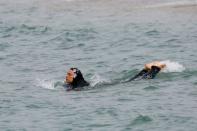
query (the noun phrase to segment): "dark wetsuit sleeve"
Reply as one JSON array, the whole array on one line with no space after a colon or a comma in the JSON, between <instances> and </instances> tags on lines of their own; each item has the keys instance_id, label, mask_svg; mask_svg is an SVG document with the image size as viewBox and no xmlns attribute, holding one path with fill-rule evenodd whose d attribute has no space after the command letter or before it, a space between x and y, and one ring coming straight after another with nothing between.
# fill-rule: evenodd
<instances>
[{"instance_id":1,"label":"dark wetsuit sleeve","mask_svg":"<svg viewBox=\"0 0 197 131\"><path fill-rule=\"evenodd\" d=\"M75 83L72 84L72 89L81 88L85 86L89 86L89 83L84 80L80 80L82 81L79 81Z\"/></svg>"},{"instance_id":2,"label":"dark wetsuit sleeve","mask_svg":"<svg viewBox=\"0 0 197 131\"><path fill-rule=\"evenodd\" d=\"M126 82L132 81L132 80L147 79L154 79L157 74L158 74L161 69L160 68L156 66L152 66L150 71L149 71L145 69L142 70L136 75L127 81Z\"/></svg>"},{"instance_id":3,"label":"dark wetsuit sleeve","mask_svg":"<svg viewBox=\"0 0 197 131\"><path fill-rule=\"evenodd\" d=\"M144 76L144 79L154 79L157 74L158 74L161 69L160 68L156 66L152 66L150 71Z\"/></svg>"},{"instance_id":4,"label":"dark wetsuit sleeve","mask_svg":"<svg viewBox=\"0 0 197 131\"><path fill-rule=\"evenodd\" d=\"M145 69L142 70L136 75L127 81L127 82L130 81L141 78L143 78L144 75L147 74L148 71Z\"/></svg>"},{"instance_id":5,"label":"dark wetsuit sleeve","mask_svg":"<svg viewBox=\"0 0 197 131\"><path fill-rule=\"evenodd\" d=\"M88 82L84 80L84 82L83 80L80 84L81 87L85 86L89 86L89 83Z\"/></svg>"}]
</instances>

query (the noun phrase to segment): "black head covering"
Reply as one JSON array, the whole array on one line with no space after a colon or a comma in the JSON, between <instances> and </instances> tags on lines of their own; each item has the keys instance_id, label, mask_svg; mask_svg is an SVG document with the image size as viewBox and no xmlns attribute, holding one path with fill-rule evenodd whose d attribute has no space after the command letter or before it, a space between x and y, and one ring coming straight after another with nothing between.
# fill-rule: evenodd
<instances>
[{"instance_id":1,"label":"black head covering","mask_svg":"<svg viewBox=\"0 0 197 131\"><path fill-rule=\"evenodd\" d=\"M78 87L82 87L90 85L88 84L90 83L86 82L80 70L76 68L71 68L69 69L73 71L75 75L74 76L73 82L71 84L73 89Z\"/></svg>"}]
</instances>

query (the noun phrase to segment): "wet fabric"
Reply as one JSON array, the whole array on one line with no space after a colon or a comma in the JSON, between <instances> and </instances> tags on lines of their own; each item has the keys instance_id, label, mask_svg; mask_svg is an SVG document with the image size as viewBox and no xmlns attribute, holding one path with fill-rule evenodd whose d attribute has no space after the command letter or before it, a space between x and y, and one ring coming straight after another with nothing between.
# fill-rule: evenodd
<instances>
[{"instance_id":1,"label":"wet fabric","mask_svg":"<svg viewBox=\"0 0 197 131\"><path fill-rule=\"evenodd\" d=\"M136 75L129 80L130 81L134 80L147 79L154 79L161 69L160 68L156 66L152 66L151 69L151 70L144 69L142 70Z\"/></svg>"}]
</instances>

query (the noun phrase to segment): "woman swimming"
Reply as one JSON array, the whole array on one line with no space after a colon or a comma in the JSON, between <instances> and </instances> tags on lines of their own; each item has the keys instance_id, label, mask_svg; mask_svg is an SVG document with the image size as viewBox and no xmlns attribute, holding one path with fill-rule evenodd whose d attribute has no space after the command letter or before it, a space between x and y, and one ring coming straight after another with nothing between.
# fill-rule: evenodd
<instances>
[{"instance_id":1,"label":"woman swimming","mask_svg":"<svg viewBox=\"0 0 197 131\"><path fill-rule=\"evenodd\" d=\"M86 81L85 80L83 77L83 76L80 70L76 68L70 68L70 69L67 73L66 77L64 81L64 87L66 87L67 91L72 90L80 90L83 88L81 87L87 86L90 84Z\"/></svg>"}]
</instances>

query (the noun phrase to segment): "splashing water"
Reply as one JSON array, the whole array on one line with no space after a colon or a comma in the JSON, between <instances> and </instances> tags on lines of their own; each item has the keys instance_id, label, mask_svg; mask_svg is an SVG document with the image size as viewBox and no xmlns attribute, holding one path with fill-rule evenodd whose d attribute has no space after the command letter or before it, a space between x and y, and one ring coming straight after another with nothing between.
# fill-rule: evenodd
<instances>
[{"instance_id":1,"label":"splashing water","mask_svg":"<svg viewBox=\"0 0 197 131\"><path fill-rule=\"evenodd\" d=\"M165 72L181 72L185 70L185 67L179 63L177 62L173 62L169 60L164 60L166 61L161 61L161 63L166 64L166 68L162 71Z\"/></svg>"},{"instance_id":2,"label":"splashing water","mask_svg":"<svg viewBox=\"0 0 197 131\"><path fill-rule=\"evenodd\" d=\"M91 77L90 82L91 87L94 87L98 85L106 83L110 83L110 80L108 80L104 78L103 78L99 75L97 74L95 74Z\"/></svg>"},{"instance_id":3,"label":"splashing water","mask_svg":"<svg viewBox=\"0 0 197 131\"><path fill-rule=\"evenodd\" d=\"M36 82L38 86L43 88L48 89L54 90L55 88L55 82L53 81L47 80L37 79Z\"/></svg>"}]
</instances>

